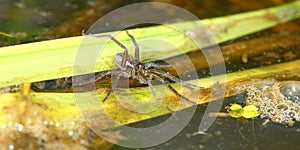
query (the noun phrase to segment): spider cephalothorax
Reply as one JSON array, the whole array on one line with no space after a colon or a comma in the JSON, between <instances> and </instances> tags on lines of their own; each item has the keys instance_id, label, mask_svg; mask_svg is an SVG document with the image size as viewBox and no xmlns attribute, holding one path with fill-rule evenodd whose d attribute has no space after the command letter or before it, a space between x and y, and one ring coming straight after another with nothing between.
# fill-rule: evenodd
<instances>
[{"instance_id":1,"label":"spider cephalothorax","mask_svg":"<svg viewBox=\"0 0 300 150\"><path fill-rule=\"evenodd\" d=\"M108 98L114 88L115 89L118 85L118 81L122 78L131 78L138 81L141 84L147 84L149 87L153 95L156 96L151 81L156 80L160 82L165 84L175 95L184 100L193 104L197 104L177 92L171 85L169 81L177 82L184 86L192 88L198 88L203 89L203 87L187 83L172 75L159 69L164 68L171 67L168 65L160 65L153 63L146 63L144 64L140 62L139 57L139 47L134 37L126 30L127 35L130 37L135 47L135 52L134 57L128 54L128 49L120 42L110 35L97 35L89 34L89 36L93 36L98 38L103 37L108 37L120 47L124 50L124 52L116 55L114 60L115 62L116 68L110 71L99 72L95 74L95 81L100 80L106 76L111 76L113 80L112 79L112 84L106 96L103 100L104 102ZM92 80L86 79L88 80L77 81L76 85L72 86L79 86L90 82Z\"/></svg>"}]
</instances>

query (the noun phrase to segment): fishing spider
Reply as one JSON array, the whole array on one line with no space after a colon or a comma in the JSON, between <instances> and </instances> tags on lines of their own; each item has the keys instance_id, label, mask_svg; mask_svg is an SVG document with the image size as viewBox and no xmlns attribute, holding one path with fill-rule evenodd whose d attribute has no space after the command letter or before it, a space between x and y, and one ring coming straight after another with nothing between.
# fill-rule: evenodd
<instances>
[{"instance_id":1,"label":"fishing spider","mask_svg":"<svg viewBox=\"0 0 300 150\"><path fill-rule=\"evenodd\" d=\"M187 83L172 75L166 72L159 70L158 69L171 67L168 65L160 65L153 63L146 63L144 64L140 62L139 47L134 37L126 30L127 34L130 38L135 47L135 52L134 57L128 54L128 49L120 42L110 35L97 35L89 34L87 35L99 38L105 37L109 38L125 51L116 55L114 60L116 65L116 69L109 71L100 72L95 74L95 81L101 80L103 78L107 76L115 77L114 78L113 82L108 92L103 100L103 103L109 97L111 93L117 86L120 78L131 78L135 80L139 81L140 84L148 85L154 97L156 97L151 81L155 79L162 83L164 83L175 95L181 99L196 105L197 103L190 100L177 92L170 84L169 80L175 82L179 83L184 86L191 88L195 88L204 89L203 87ZM83 80L84 81L75 81L75 86L85 85L87 82Z\"/></svg>"}]
</instances>

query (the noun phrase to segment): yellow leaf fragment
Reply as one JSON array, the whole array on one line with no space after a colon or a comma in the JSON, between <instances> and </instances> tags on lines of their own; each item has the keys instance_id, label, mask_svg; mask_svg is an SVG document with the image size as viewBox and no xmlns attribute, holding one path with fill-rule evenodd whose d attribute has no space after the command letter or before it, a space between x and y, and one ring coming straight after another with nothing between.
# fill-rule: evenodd
<instances>
[{"instance_id":1,"label":"yellow leaf fragment","mask_svg":"<svg viewBox=\"0 0 300 150\"><path fill-rule=\"evenodd\" d=\"M234 118L238 118L242 117L242 114L243 110L241 105L237 104L232 104L230 107L229 115Z\"/></svg>"},{"instance_id":2,"label":"yellow leaf fragment","mask_svg":"<svg viewBox=\"0 0 300 150\"><path fill-rule=\"evenodd\" d=\"M248 105L244 107L243 106L243 111L242 116L245 118L253 118L259 116L260 114L258 111L256 106L251 104L252 105Z\"/></svg>"},{"instance_id":3,"label":"yellow leaf fragment","mask_svg":"<svg viewBox=\"0 0 300 150\"><path fill-rule=\"evenodd\" d=\"M256 117L260 115L260 113L258 111L256 106L251 104L252 105L248 105L243 107L241 105L233 103L230 107L229 115L234 118L238 118L242 117L247 118L247 119Z\"/></svg>"}]
</instances>

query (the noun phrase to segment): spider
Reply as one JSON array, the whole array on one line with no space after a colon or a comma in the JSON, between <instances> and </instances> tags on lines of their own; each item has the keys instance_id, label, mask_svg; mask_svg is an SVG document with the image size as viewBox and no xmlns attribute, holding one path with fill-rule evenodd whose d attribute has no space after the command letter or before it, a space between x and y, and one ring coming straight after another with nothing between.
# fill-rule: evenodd
<instances>
[{"instance_id":1,"label":"spider","mask_svg":"<svg viewBox=\"0 0 300 150\"><path fill-rule=\"evenodd\" d=\"M105 97L104 96L103 102L105 102L110 95L113 90L118 86L118 82L121 78L125 78L137 80L140 84L144 85L148 85L150 89L153 96L156 97L151 81L155 80L155 79L164 84L179 98L195 105L198 103L190 100L177 92L175 88L171 86L170 81L179 83L184 86L191 88L195 88L204 89L204 87L199 86L187 83L176 77L170 74L159 69L171 67L168 65L160 65L153 63L146 63L144 64L140 62L139 47L134 37L126 30L127 35L129 36L131 40L134 45L135 49L134 57L128 54L128 49L121 43L116 39L110 35L99 35L87 34L88 36L92 36L97 38L101 38L105 37L109 38L120 47L125 51L116 55L114 60L116 65L116 68L110 71L99 72L95 74L95 78L94 81L98 81L107 76L110 76L114 78L111 85L109 90ZM74 82L73 86L81 86L92 81L92 79L83 78L83 80L78 80Z\"/></svg>"}]
</instances>

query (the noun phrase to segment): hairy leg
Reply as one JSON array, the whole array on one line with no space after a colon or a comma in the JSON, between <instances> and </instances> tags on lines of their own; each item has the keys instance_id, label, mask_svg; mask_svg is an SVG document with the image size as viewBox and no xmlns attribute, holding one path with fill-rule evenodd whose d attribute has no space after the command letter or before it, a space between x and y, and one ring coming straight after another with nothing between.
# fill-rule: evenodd
<instances>
[{"instance_id":1,"label":"hairy leg","mask_svg":"<svg viewBox=\"0 0 300 150\"><path fill-rule=\"evenodd\" d=\"M126 30L127 35L131 38L131 40L133 43L135 47L135 61L137 62L141 61L139 59L139 47L134 37Z\"/></svg>"},{"instance_id":2,"label":"hairy leg","mask_svg":"<svg viewBox=\"0 0 300 150\"><path fill-rule=\"evenodd\" d=\"M153 79L151 75L150 78L148 78L138 69L136 69L141 77L146 81L147 81L147 83L153 96L156 97L156 95L152 84L151 81Z\"/></svg>"},{"instance_id":3,"label":"hairy leg","mask_svg":"<svg viewBox=\"0 0 300 150\"><path fill-rule=\"evenodd\" d=\"M101 38L105 37L109 38L114 42L120 47L124 50L123 55L122 61L121 63L121 67L120 65L121 69L122 69L126 67L126 62L128 55L128 49L121 43L116 39L110 35L98 35L88 34L86 35L92 36L97 38Z\"/></svg>"},{"instance_id":4,"label":"hairy leg","mask_svg":"<svg viewBox=\"0 0 300 150\"><path fill-rule=\"evenodd\" d=\"M171 80L172 81L179 83L184 86L188 87L193 88L205 89L206 88L196 85L185 82L182 80L174 76L173 75L160 70L154 69L150 69L150 72L163 77Z\"/></svg>"},{"instance_id":5,"label":"hairy leg","mask_svg":"<svg viewBox=\"0 0 300 150\"><path fill-rule=\"evenodd\" d=\"M101 79L106 76L110 75L111 72L109 71L103 71L105 72L99 72L94 74L96 75L91 74L81 75L73 77L73 85L71 86L80 86L90 83L97 81ZM95 78L92 77L94 76Z\"/></svg>"},{"instance_id":6,"label":"hairy leg","mask_svg":"<svg viewBox=\"0 0 300 150\"><path fill-rule=\"evenodd\" d=\"M111 86L104 99L103 100L104 103L110 95L115 88L116 90L117 85L118 87L118 82L122 75L122 72L119 72L115 75L111 74L112 78L114 78L114 80L112 80L112 82Z\"/></svg>"},{"instance_id":7,"label":"hairy leg","mask_svg":"<svg viewBox=\"0 0 300 150\"><path fill-rule=\"evenodd\" d=\"M177 92L175 88L171 86L170 82L166 80L162 77L158 75L154 74L153 75L154 77L163 83L166 84L166 85L175 95L181 99L193 104L193 105L197 105L197 103L193 101L190 100Z\"/></svg>"},{"instance_id":8,"label":"hairy leg","mask_svg":"<svg viewBox=\"0 0 300 150\"><path fill-rule=\"evenodd\" d=\"M172 67L172 66L168 64L166 65L161 65L151 62L147 63L144 64L146 70L147 69L152 68L161 69L168 68Z\"/></svg>"}]
</instances>

